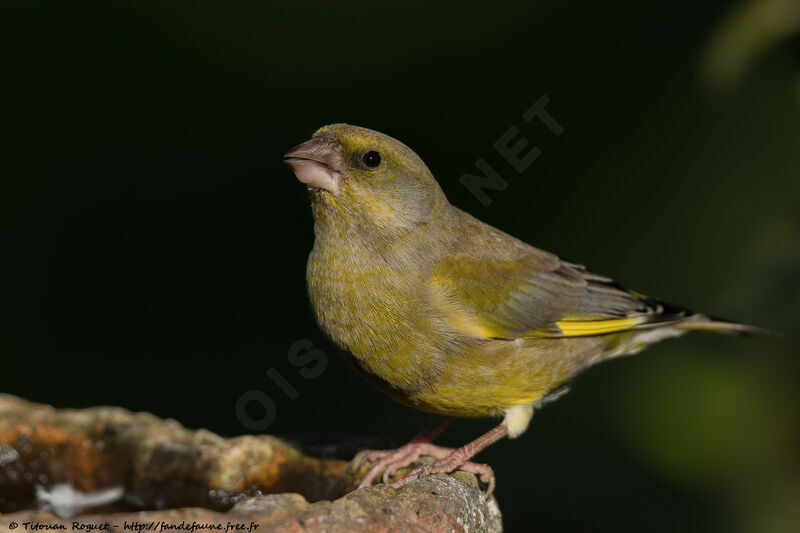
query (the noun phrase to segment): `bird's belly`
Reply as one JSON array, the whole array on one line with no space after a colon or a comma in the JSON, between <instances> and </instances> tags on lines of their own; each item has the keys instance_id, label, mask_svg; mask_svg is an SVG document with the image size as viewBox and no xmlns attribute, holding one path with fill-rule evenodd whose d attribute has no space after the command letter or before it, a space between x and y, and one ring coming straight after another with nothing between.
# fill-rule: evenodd
<instances>
[{"instance_id":1,"label":"bird's belly","mask_svg":"<svg viewBox=\"0 0 800 533\"><path fill-rule=\"evenodd\" d=\"M439 380L434 389L422 392L414 399L422 409L458 416L500 416L510 407L535 404L545 398L548 394L562 386L578 373L600 360L608 351L608 340L603 338L577 338L573 339L533 339L499 340L488 339L463 344L461 352L449 354Z\"/></svg>"}]
</instances>

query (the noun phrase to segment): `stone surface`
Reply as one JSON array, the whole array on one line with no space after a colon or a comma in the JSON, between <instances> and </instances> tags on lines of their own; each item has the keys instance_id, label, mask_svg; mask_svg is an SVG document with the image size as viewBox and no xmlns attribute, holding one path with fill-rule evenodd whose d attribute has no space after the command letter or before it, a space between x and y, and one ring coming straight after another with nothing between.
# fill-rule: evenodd
<instances>
[{"instance_id":1,"label":"stone surface","mask_svg":"<svg viewBox=\"0 0 800 533\"><path fill-rule=\"evenodd\" d=\"M223 532L229 523L260 531L413 531L494 532L502 530L500 512L494 499L485 501L473 475L459 472L451 476L429 476L399 489L384 485L354 490L369 465L356 458L348 463L329 450L325 458L310 456L285 441L269 436L244 436L226 439L204 430L189 431L173 420L162 420L147 413L131 413L121 408L103 407L79 410L53 408L0 394L0 514L0 531L11 531L10 523L24 524L65 525L71 531L74 523L85 524L84 531L107 524L110 531L136 530L135 523L144 531L160 529L161 523L190 530L191 524L221 524ZM63 494L64 483L73 489L83 513L72 518L59 518L50 511L41 511L42 495ZM84 508L93 496L121 486L122 497L110 503Z\"/></svg>"}]
</instances>

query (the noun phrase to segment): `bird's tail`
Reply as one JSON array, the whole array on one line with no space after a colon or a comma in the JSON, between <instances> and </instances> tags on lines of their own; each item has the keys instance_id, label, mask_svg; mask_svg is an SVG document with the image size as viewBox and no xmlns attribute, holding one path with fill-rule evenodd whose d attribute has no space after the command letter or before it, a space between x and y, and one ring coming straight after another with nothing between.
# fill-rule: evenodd
<instances>
[{"instance_id":1,"label":"bird's tail","mask_svg":"<svg viewBox=\"0 0 800 533\"><path fill-rule=\"evenodd\" d=\"M728 334L745 336L768 335L777 335L773 331L763 328L734 322L698 314L694 314L681 323L675 325L675 328L688 331L705 331Z\"/></svg>"}]
</instances>

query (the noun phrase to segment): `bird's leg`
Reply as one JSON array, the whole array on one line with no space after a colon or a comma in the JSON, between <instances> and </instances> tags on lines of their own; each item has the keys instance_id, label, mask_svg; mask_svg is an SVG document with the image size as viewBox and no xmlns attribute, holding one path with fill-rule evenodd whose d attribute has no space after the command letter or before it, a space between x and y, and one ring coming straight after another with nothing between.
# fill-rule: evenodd
<instances>
[{"instance_id":1,"label":"bird's leg","mask_svg":"<svg viewBox=\"0 0 800 533\"><path fill-rule=\"evenodd\" d=\"M414 470L402 478L394 482L391 486L398 488L427 474L446 474L459 469L476 474L480 480L488 485L486 498L492 493L495 485L494 471L488 465L469 462L472 457L482 450L508 434L508 423L504 421L488 432L462 447L454 450L444 457L429 465L425 465Z\"/></svg>"},{"instance_id":2,"label":"bird's leg","mask_svg":"<svg viewBox=\"0 0 800 533\"><path fill-rule=\"evenodd\" d=\"M439 459L447 457L454 449L441 447L432 444L432 440L444 431L453 421L452 417L444 417L413 438L411 442L395 450L378 450L367 453L364 458L369 461L378 461L361 480L359 488L370 486L376 477L383 471L383 481L388 483L388 478L399 470L416 462L420 456L427 455Z\"/></svg>"},{"instance_id":3,"label":"bird's leg","mask_svg":"<svg viewBox=\"0 0 800 533\"><path fill-rule=\"evenodd\" d=\"M432 425L427 428L412 439L409 444L424 443L430 443L448 427L453 422L453 418L449 416L445 416ZM405 446L396 450L374 450L367 453L364 457L364 459L372 462L383 458L396 452L405 447Z\"/></svg>"},{"instance_id":4,"label":"bird's leg","mask_svg":"<svg viewBox=\"0 0 800 533\"><path fill-rule=\"evenodd\" d=\"M445 416L413 438L411 442L425 442L430 443L442 433L446 429L451 425L454 419L449 416Z\"/></svg>"}]
</instances>

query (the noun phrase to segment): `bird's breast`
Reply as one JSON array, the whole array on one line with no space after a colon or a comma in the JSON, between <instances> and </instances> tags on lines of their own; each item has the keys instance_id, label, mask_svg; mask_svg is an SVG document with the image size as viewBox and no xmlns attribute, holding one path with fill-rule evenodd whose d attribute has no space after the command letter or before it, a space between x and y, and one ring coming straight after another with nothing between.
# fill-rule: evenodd
<instances>
[{"instance_id":1,"label":"bird's breast","mask_svg":"<svg viewBox=\"0 0 800 533\"><path fill-rule=\"evenodd\" d=\"M423 289L424 268L406 263L394 256L380 253L362 246L339 243L333 248L317 242L309 258L307 270L308 293L314 314L320 326L339 348L351 355L354 363L367 373L403 388L417 388L433 381L440 366L441 351L437 349L435 327Z\"/></svg>"}]
</instances>

